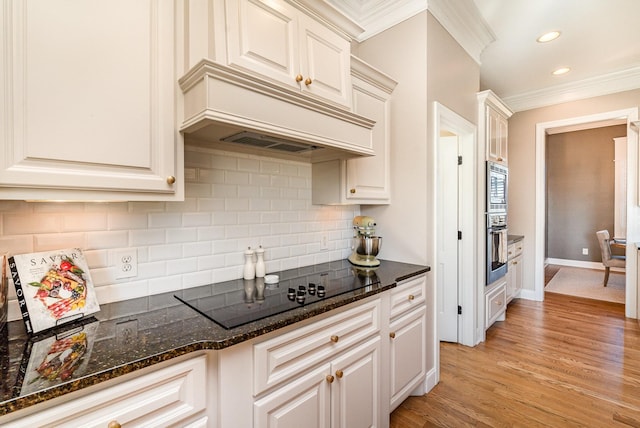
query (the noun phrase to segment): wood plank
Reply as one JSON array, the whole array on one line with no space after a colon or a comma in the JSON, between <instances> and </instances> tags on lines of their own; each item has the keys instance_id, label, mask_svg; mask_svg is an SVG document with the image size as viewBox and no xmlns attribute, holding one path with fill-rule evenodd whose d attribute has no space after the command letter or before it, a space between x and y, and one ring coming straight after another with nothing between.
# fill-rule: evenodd
<instances>
[{"instance_id":1,"label":"wood plank","mask_svg":"<svg viewBox=\"0 0 640 428\"><path fill-rule=\"evenodd\" d=\"M510 304L505 322L496 322L487 332L487 341L473 348L451 343L440 343L441 381L427 396L407 398L391 415L390 426L394 428L427 427L435 426L450 427L640 427L640 326L636 320L624 318L624 305L557 294L547 293L543 303L517 299Z\"/></svg>"}]
</instances>

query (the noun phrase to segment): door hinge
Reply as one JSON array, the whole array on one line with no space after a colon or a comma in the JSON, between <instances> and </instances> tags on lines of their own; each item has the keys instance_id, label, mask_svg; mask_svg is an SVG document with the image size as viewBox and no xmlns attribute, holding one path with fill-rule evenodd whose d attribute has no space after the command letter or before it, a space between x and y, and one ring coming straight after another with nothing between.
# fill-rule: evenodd
<instances>
[{"instance_id":1,"label":"door hinge","mask_svg":"<svg viewBox=\"0 0 640 428\"><path fill-rule=\"evenodd\" d=\"M462 156L458 156L458 165L462 165Z\"/></svg>"},{"instance_id":2,"label":"door hinge","mask_svg":"<svg viewBox=\"0 0 640 428\"><path fill-rule=\"evenodd\" d=\"M458 314L461 315L462 313L462 308L459 304L458 306Z\"/></svg>"},{"instance_id":3,"label":"door hinge","mask_svg":"<svg viewBox=\"0 0 640 428\"><path fill-rule=\"evenodd\" d=\"M462 240L462 232L460 231L458 231L458 240Z\"/></svg>"}]
</instances>

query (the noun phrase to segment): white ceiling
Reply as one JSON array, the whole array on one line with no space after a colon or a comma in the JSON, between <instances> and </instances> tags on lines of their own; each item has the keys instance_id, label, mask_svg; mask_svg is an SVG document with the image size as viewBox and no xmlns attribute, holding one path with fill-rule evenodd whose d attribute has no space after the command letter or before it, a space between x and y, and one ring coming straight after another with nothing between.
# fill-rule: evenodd
<instances>
[{"instance_id":1,"label":"white ceiling","mask_svg":"<svg viewBox=\"0 0 640 428\"><path fill-rule=\"evenodd\" d=\"M640 0L428 0L428 8L441 23L480 64L481 89L491 89L516 111L631 89L640 88ZM369 37L427 8L427 0L328 0L365 28L364 38ZM543 45L535 41L538 36L550 30L559 30L562 34L557 40ZM570 67L572 72L556 77L550 73L560 66Z\"/></svg>"}]
</instances>

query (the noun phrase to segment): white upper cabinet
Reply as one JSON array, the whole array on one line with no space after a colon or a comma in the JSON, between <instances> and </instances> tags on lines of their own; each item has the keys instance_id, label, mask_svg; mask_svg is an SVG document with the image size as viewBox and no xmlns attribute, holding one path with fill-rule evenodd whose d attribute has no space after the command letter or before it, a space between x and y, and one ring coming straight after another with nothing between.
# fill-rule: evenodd
<instances>
[{"instance_id":1,"label":"white upper cabinet","mask_svg":"<svg viewBox=\"0 0 640 428\"><path fill-rule=\"evenodd\" d=\"M478 113L479 141L484 142L486 150L486 160L498 163L506 166L508 162L508 119L513 113L492 91L488 90L478 93Z\"/></svg>"},{"instance_id":2,"label":"white upper cabinet","mask_svg":"<svg viewBox=\"0 0 640 428\"><path fill-rule=\"evenodd\" d=\"M396 83L393 79L357 58L352 56L353 98L353 108L356 113L376 121L372 131L372 147L375 155L350 159L314 163L312 169L312 203L317 204L389 204L391 199L390 189L391 185L390 160L391 143L390 138L390 111L391 95Z\"/></svg>"},{"instance_id":3,"label":"white upper cabinet","mask_svg":"<svg viewBox=\"0 0 640 428\"><path fill-rule=\"evenodd\" d=\"M0 13L3 30L0 34L0 62L4 83L0 90L0 199L144 200L175 200L183 197L182 138L176 131L175 96L177 85L175 73L175 14L173 1L153 0L144 2L88 0L73 3L58 0L34 1L6 0Z\"/></svg>"},{"instance_id":4,"label":"white upper cabinet","mask_svg":"<svg viewBox=\"0 0 640 428\"><path fill-rule=\"evenodd\" d=\"M280 0L241 0L227 2L227 27L228 65L249 70L324 99L347 107L351 107L350 52L350 41L327 26L310 17L286 1Z\"/></svg>"}]
</instances>

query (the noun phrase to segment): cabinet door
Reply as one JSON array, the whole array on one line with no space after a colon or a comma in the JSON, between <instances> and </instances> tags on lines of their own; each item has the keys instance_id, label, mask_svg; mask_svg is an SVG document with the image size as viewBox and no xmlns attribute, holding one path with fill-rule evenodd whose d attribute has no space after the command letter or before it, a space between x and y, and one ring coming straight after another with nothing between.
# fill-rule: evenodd
<instances>
[{"instance_id":1,"label":"cabinet door","mask_svg":"<svg viewBox=\"0 0 640 428\"><path fill-rule=\"evenodd\" d=\"M330 415L331 407L329 399L333 378L328 378L330 374L330 364L325 364L259 400L254 403L254 428L298 428L302 426L312 428L330 428L331 419Z\"/></svg>"},{"instance_id":2,"label":"cabinet door","mask_svg":"<svg viewBox=\"0 0 640 428\"><path fill-rule=\"evenodd\" d=\"M390 174L389 111L390 95L382 91L378 91L371 85L358 79L353 80L353 104L355 112L376 121L372 133L372 142L375 156L350 159L346 161L346 190L346 199L362 202L379 203L390 203Z\"/></svg>"},{"instance_id":3,"label":"cabinet door","mask_svg":"<svg viewBox=\"0 0 640 428\"><path fill-rule=\"evenodd\" d=\"M498 161L507 166L508 160L508 120L501 115L498 115L497 122L497 143Z\"/></svg>"},{"instance_id":4,"label":"cabinet door","mask_svg":"<svg viewBox=\"0 0 640 428\"><path fill-rule=\"evenodd\" d=\"M299 90L347 107L351 107L350 42L320 22L313 19L283 0L241 0L227 2L228 57L227 62L231 67L240 67Z\"/></svg>"},{"instance_id":5,"label":"cabinet door","mask_svg":"<svg viewBox=\"0 0 640 428\"><path fill-rule=\"evenodd\" d=\"M294 7L284 1L278 0L239 0L226 2L228 41L228 65L246 69L280 82L289 86L297 86L295 78L300 71L297 11Z\"/></svg>"},{"instance_id":6,"label":"cabinet door","mask_svg":"<svg viewBox=\"0 0 640 428\"><path fill-rule=\"evenodd\" d=\"M523 257L521 254L514 258L513 263L513 274L512 278L513 286L513 297L517 297L519 293L522 288L523 278Z\"/></svg>"},{"instance_id":7,"label":"cabinet door","mask_svg":"<svg viewBox=\"0 0 640 428\"><path fill-rule=\"evenodd\" d=\"M427 335L426 326L426 307L424 306L399 318L390 325L390 360L391 410L395 409L411 392L426 375L426 339Z\"/></svg>"},{"instance_id":8,"label":"cabinet door","mask_svg":"<svg viewBox=\"0 0 640 428\"><path fill-rule=\"evenodd\" d=\"M508 262L507 271L505 276L506 284L506 299L507 303L511 301L514 296L515 285L514 280L514 271L515 269L514 260L509 260Z\"/></svg>"},{"instance_id":9,"label":"cabinet door","mask_svg":"<svg viewBox=\"0 0 640 428\"><path fill-rule=\"evenodd\" d=\"M0 65L5 82L0 109L0 146L0 196L7 198L56 198L47 188L80 192L94 190L152 193L162 196L175 194L177 185L171 177L177 177L176 150L180 137L175 131L174 109L176 82L174 71L174 2L154 0L144 2L87 0L80 2L7 0L0 17L3 27L11 30L0 32L0 49L4 49ZM99 194L89 192L90 198L103 199ZM37 194L28 189L46 189ZM122 199L135 199L123 195Z\"/></svg>"},{"instance_id":10,"label":"cabinet door","mask_svg":"<svg viewBox=\"0 0 640 428\"><path fill-rule=\"evenodd\" d=\"M498 124L499 114L494 110L490 107L486 107L486 129L487 159L495 162L499 162L500 156L500 152L498 134Z\"/></svg>"},{"instance_id":11,"label":"cabinet door","mask_svg":"<svg viewBox=\"0 0 640 428\"><path fill-rule=\"evenodd\" d=\"M299 22L300 64L300 76L304 78L299 82L300 88L326 100L348 107L352 104L350 64L350 42L339 35L321 23L301 13Z\"/></svg>"},{"instance_id":12,"label":"cabinet door","mask_svg":"<svg viewBox=\"0 0 640 428\"><path fill-rule=\"evenodd\" d=\"M380 397L380 336L376 336L365 343L347 352L332 362L331 367L332 374L335 378L332 384L331 400L332 428L359 428L380 427L381 419L379 403Z\"/></svg>"}]
</instances>

